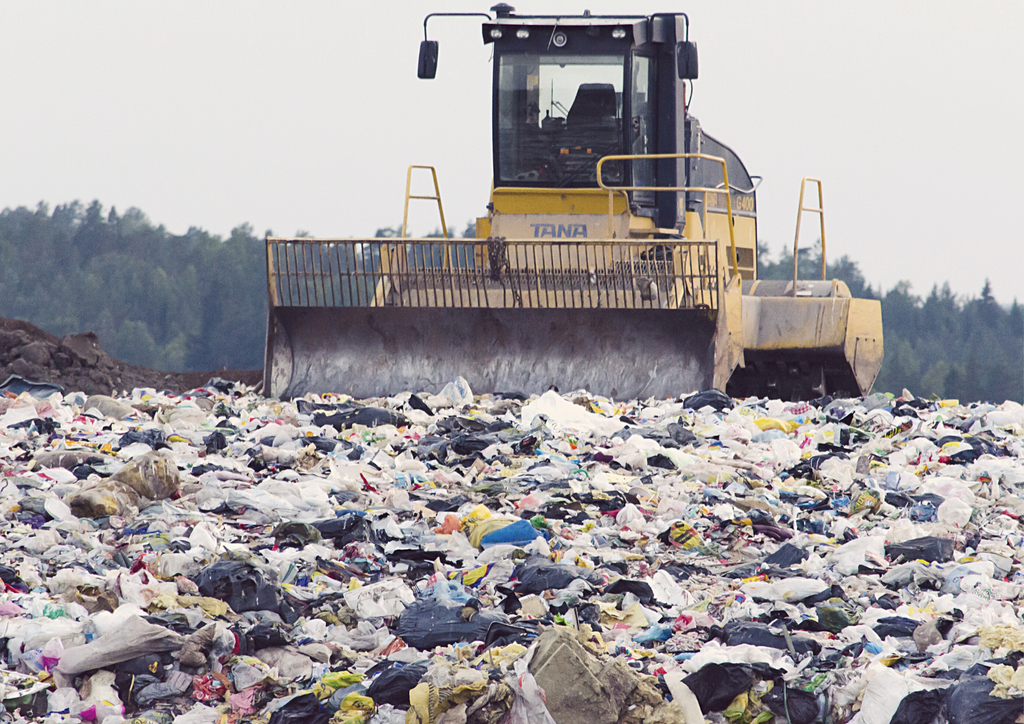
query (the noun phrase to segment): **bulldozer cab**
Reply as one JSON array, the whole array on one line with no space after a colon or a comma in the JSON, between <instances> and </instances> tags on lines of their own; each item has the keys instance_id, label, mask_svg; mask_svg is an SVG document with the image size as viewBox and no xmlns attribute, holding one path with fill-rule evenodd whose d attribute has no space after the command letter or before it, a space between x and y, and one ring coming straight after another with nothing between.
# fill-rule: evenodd
<instances>
[{"instance_id":1,"label":"bulldozer cab","mask_svg":"<svg viewBox=\"0 0 1024 724\"><path fill-rule=\"evenodd\" d=\"M681 13L648 16L517 17L509 6L495 6L496 18L483 24L483 40L493 46L493 209L476 234L523 238L638 238L680 235L685 231L686 211L695 212L691 239L727 231L722 220L705 214L727 215L725 194L682 190L689 187L725 189L721 165L693 157L653 158L683 153L711 155L726 160L735 222L739 221L738 252L745 277L753 280L756 266L756 207L753 180L733 150L704 134L686 107L688 86L697 76L696 45L689 41L688 17ZM610 218L579 218L584 210L604 201L600 189L624 188L616 201L622 208ZM574 219L523 219L542 211L545 216L561 214ZM623 157L605 161L598 179L598 161L605 157Z\"/></svg>"},{"instance_id":2,"label":"bulldozer cab","mask_svg":"<svg viewBox=\"0 0 1024 724\"><path fill-rule=\"evenodd\" d=\"M851 299L843 284L792 280L791 286L761 285L757 278L756 179L729 147L705 133L687 106L690 86L698 76L697 55L685 14L638 16L521 16L499 3L482 24L483 41L493 48L492 129L493 186L486 214L476 220L476 239L267 239L269 308L265 390L283 397L333 390L364 397L414 390L435 391L459 374L477 391L531 393L582 388L618 398L674 395L714 387L735 393L804 398L834 391L865 392L871 385L882 355L878 302ZM438 44L424 37L417 75L433 79L438 69ZM407 198L434 199L445 222L434 169L435 196Z\"/></svg>"}]
</instances>

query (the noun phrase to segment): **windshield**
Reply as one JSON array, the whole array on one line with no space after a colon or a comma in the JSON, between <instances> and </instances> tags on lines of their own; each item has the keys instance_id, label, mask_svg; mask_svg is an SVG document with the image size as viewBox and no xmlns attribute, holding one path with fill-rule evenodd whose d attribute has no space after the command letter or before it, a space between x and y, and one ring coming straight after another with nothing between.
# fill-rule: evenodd
<instances>
[{"instance_id":1,"label":"windshield","mask_svg":"<svg viewBox=\"0 0 1024 724\"><path fill-rule=\"evenodd\" d=\"M596 163L602 156L623 153L622 110L625 57L621 55L577 55L567 54L503 53L499 62L497 126L498 181L549 186L596 186ZM605 163L602 168L605 184L621 183L621 163Z\"/></svg>"}]
</instances>

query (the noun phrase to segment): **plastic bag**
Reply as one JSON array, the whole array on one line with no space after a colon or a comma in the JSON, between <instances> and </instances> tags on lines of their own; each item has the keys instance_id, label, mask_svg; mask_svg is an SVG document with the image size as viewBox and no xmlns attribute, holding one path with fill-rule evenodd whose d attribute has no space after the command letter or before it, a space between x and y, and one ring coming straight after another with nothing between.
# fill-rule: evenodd
<instances>
[{"instance_id":1,"label":"plastic bag","mask_svg":"<svg viewBox=\"0 0 1024 724\"><path fill-rule=\"evenodd\" d=\"M309 693L294 697L271 715L268 724L327 724L331 718L331 713L321 706L315 694Z\"/></svg>"},{"instance_id":2,"label":"plastic bag","mask_svg":"<svg viewBox=\"0 0 1024 724\"><path fill-rule=\"evenodd\" d=\"M237 613L259 610L278 610L283 604L278 590L274 584L266 578L261 570L246 562L229 560L213 563L191 579L197 584L201 595L219 599L226 602Z\"/></svg>"},{"instance_id":3,"label":"plastic bag","mask_svg":"<svg viewBox=\"0 0 1024 724\"><path fill-rule=\"evenodd\" d=\"M782 568L786 568L798 565L810 556L808 551L790 543L785 543L777 550L772 554L766 557L763 562L766 565L778 566Z\"/></svg>"},{"instance_id":4,"label":"plastic bag","mask_svg":"<svg viewBox=\"0 0 1024 724\"><path fill-rule=\"evenodd\" d=\"M81 701L80 697L76 689L68 687L69 688L59 688L48 693L48 712L61 712L68 711L75 705Z\"/></svg>"},{"instance_id":5,"label":"plastic bag","mask_svg":"<svg viewBox=\"0 0 1024 724\"><path fill-rule=\"evenodd\" d=\"M525 546L535 539L541 537L541 533L527 520L520 520L483 536L480 541L481 548L486 549L498 545Z\"/></svg>"},{"instance_id":6,"label":"plastic bag","mask_svg":"<svg viewBox=\"0 0 1024 724\"><path fill-rule=\"evenodd\" d=\"M344 597L346 604L355 611L360 618L377 618L385 616L393 616L402 614L406 607L414 602L415 598L411 590L401 579L394 578L383 580L366 586L345 592Z\"/></svg>"},{"instance_id":7,"label":"plastic bag","mask_svg":"<svg viewBox=\"0 0 1024 724\"><path fill-rule=\"evenodd\" d=\"M339 548L351 542L365 541L377 543L379 538L372 529L371 523L361 512L350 512L339 517L312 524L321 534L323 538L329 538L333 539L335 546Z\"/></svg>"},{"instance_id":8,"label":"plastic bag","mask_svg":"<svg viewBox=\"0 0 1024 724\"><path fill-rule=\"evenodd\" d=\"M397 707L409 707L409 691L415 687L427 672L427 664L412 664L404 666L397 664L385 670L374 679L367 688L365 694L372 699L376 705L387 704Z\"/></svg>"},{"instance_id":9,"label":"plastic bag","mask_svg":"<svg viewBox=\"0 0 1024 724\"><path fill-rule=\"evenodd\" d=\"M109 479L85 482L80 489L65 500L72 513L80 518L97 518L117 515L122 516L137 513L140 500L139 494L127 484Z\"/></svg>"},{"instance_id":10,"label":"plastic bag","mask_svg":"<svg viewBox=\"0 0 1024 724\"><path fill-rule=\"evenodd\" d=\"M160 500L170 497L180 489L180 475L173 457L164 451L152 451L134 459L118 472L113 475L111 479L126 484L141 496L151 500Z\"/></svg>"},{"instance_id":11,"label":"plastic bag","mask_svg":"<svg viewBox=\"0 0 1024 724\"><path fill-rule=\"evenodd\" d=\"M845 575L852 575L857 574L861 565L875 566L884 565L885 549L885 538L880 536L870 536L853 540L829 552L827 559L838 573Z\"/></svg>"},{"instance_id":12,"label":"plastic bag","mask_svg":"<svg viewBox=\"0 0 1024 724\"><path fill-rule=\"evenodd\" d=\"M526 661L521 657L515 661L514 668L515 676L508 679L509 683L513 690L515 698L506 720L508 724L556 724L548 710L546 704L545 692L537 683L534 677L528 670Z\"/></svg>"},{"instance_id":13,"label":"plastic bag","mask_svg":"<svg viewBox=\"0 0 1024 724\"><path fill-rule=\"evenodd\" d=\"M892 617L879 618L873 629L882 640L889 636L900 637L911 637L921 622L916 620L905 617L896 616Z\"/></svg>"},{"instance_id":14,"label":"plastic bag","mask_svg":"<svg viewBox=\"0 0 1024 724\"><path fill-rule=\"evenodd\" d=\"M446 606L433 601L424 600L411 604L401 615L394 632L407 644L416 648L426 650L459 642L485 641L490 624L497 622L508 623L508 618L502 613L496 611L476 612L469 619L463 618L463 606Z\"/></svg>"},{"instance_id":15,"label":"plastic bag","mask_svg":"<svg viewBox=\"0 0 1024 724\"><path fill-rule=\"evenodd\" d=\"M446 384L439 393L439 397L447 398L450 402L452 407L458 408L473 402L473 393L467 380L463 377L459 376Z\"/></svg>"},{"instance_id":16,"label":"plastic bag","mask_svg":"<svg viewBox=\"0 0 1024 724\"><path fill-rule=\"evenodd\" d=\"M783 684L776 686L766 695L761 700L769 709L780 717L780 721L785 721L789 724L810 724L817 719L819 708L817 697L812 693L797 689L789 688Z\"/></svg>"},{"instance_id":17,"label":"plastic bag","mask_svg":"<svg viewBox=\"0 0 1024 724\"><path fill-rule=\"evenodd\" d=\"M944 703L945 712L950 724L1013 724L1024 710L1024 700L1018 698L1012 699L1001 699L990 695L996 684L986 677L966 676L946 692Z\"/></svg>"},{"instance_id":18,"label":"plastic bag","mask_svg":"<svg viewBox=\"0 0 1024 724\"><path fill-rule=\"evenodd\" d=\"M971 505L958 498L952 498L943 502L937 509L936 514L939 521L945 523L961 527L965 526L969 521L974 510Z\"/></svg>"},{"instance_id":19,"label":"plastic bag","mask_svg":"<svg viewBox=\"0 0 1024 724\"><path fill-rule=\"evenodd\" d=\"M758 622L742 621L731 621L725 625L724 630L725 642L730 646L746 645L761 646L784 650L788 650L788 645L783 635L777 634L766 625ZM821 644L816 640L807 636L797 635L791 635L790 639L797 654L801 655L811 652L817 654L821 648Z\"/></svg>"},{"instance_id":20,"label":"plastic bag","mask_svg":"<svg viewBox=\"0 0 1024 724\"><path fill-rule=\"evenodd\" d=\"M169 698L186 693L192 687L193 676L181 671L171 671L168 676L166 681L151 684L143 688L134 695L134 699L140 706L145 707L157 700Z\"/></svg>"},{"instance_id":21,"label":"plastic bag","mask_svg":"<svg viewBox=\"0 0 1024 724\"><path fill-rule=\"evenodd\" d=\"M872 663L867 669L864 675L869 678L864 690L860 712L857 716L857 724L888 724L898 709L900 703L908 692L909 686L905 677L879 663Z\"/></svg>"},{"instance_id":22,"label":"plastic bag","mask_svg":"<svg viewBox=\"0 0 1024 724\"><path fill-rule=\"evenodd\" d=\"M693 693L700 705L701 712L706 716L709 712L724 711L736 696L750 688L753 682L753 677L749 667L737 664L713 664L704 666L696 672L686 677L683 682Z\"/></svg>"},{"instance_id":23,"label":"plastic bag","mask_svg":"<svg viewBox=\"0 0 1024 724\"><path fill-rule=\"evenodd\" d=\"M161 626L149 623L138 616L131 616L119 627L82 646L67 649L61 658L56 670L65 675L73 675L100 668L132 659L142 654L157 651L167 651L180 649L184 639L180 635Z\"/></svg>"},{"instance_id":24,"label":"plastic bag","mask_svg":"<svg viewBox=\"0 0 1024 724\"><path fill-rule=\"evenodd\" d=\"M911 693L904 697L891 719L889 724L930 724L942 709L944 692L940 690L924 690Z\"/></svg>"},{"instance_id":25,"label":"plastic bag","mask_svg":"<svg viewBox=\"0 0 1024 724\"><path fill-rule=\"evenodd\" d=\"M609 418L586 410L561 396L553 390L549 390L538 398L523 405L521 411L523 428L529 429L537 418L543 415L556 424L574 430L610 435L625 427L625 423L615 418Z\"/></svg>"},{"instance_id":26,"label":"plastic bag","mask_svg":"<svg viewBox=\"0 0 1024 724\"><path fill-rule=\"evenodd\" d=\"M392 425L396 427L403 427L409 425L409 420L404 416L382 408L362 407L353 410L331 414L317 413L313 415L313 424L319 427L327 425L335 427L338 431L350 428L356 425L362 425L368 427L376 427L384 425Z\"/></svg>"},{"instance_id":27,"label":"plastic bag","mask_svg":"<svg viewBox=\"0 0 1024 724\"><path fill-rule=\"evenodd\" d=\"M907 561L922 560L929 562L944 562L952 559L954 548L954 543L952 539L930 536L917 538L900 543L889 544L885 546L886 555L893 560L901 556Z\"/></svg>"},{"instance_id":28,"label":"plastic bag","mask_svg":"<svg viewBox=\"0 0 1024 724\"><path fill-rule=\"evenodd\" d=\"M517 566L515 570L515 576L519 581L516 587L517 594L541 593L549 589L559 589L566 588L573 580L580 578L594 585L598 585L601 581L600 576L593 571L576 566L557 564L542 556L534 556Z\"/></svg>"},{"instance_id":29,"label":"plastic bag","mask_svg":"<svg viewBox=\"0 0 1024 724\"><path fill-rule=\"evenodd\" d=\"M709 406L718 411L734 407L733 399L724 393L716 389L711 389L704 391L698 392L683 399L683 406L687 409L698 410Z\"/></svg>"}]
</instances>

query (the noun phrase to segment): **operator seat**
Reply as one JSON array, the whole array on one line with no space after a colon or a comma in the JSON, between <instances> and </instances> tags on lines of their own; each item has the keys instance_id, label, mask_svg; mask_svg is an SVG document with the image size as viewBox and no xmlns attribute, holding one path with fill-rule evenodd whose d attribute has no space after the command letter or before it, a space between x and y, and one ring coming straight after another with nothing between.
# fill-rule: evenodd
<instances>
[{"instance_id":1,"label":"operator seat","mask_svg":"<svg viewBox=\"0 0 1024 724\"><path fill-rule=\"evenodd\" d=\"M575 99L567 115L567 126L601 126L615 123L617 112L616 92L613 85L609 83L584 83L579 86Z\"/></svg>"}]
</instances>

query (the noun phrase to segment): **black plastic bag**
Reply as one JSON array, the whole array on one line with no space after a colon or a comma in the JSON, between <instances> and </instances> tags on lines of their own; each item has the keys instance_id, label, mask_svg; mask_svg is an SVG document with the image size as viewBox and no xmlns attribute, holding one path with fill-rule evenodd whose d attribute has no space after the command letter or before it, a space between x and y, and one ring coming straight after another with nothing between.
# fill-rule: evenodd
<instances>
[{"instance_id":1,"label":"black plastic bag","mask_svg":"<svg viewBox=\"0 0 1024 724\"><path fill-rule=\"evenodd\" d=\"M954 552L954 543L952 539L931 536L912 539L902 543L886 544L885 549L886 554L892 561L901 556L907 561L922 560L929 562L945 562L951 560Z\"/></svg>"},{"instance_id":2,"label":"black plastic bag","mask_svg":"<svg viewBox=\"0 0 1024 724\"><path fill-rule=\"evenodd\" d=\"M845 601L847 597L844 590L837 584L833 584L830 588L801 600L800 603L806 606L810 606L825 602L833 598L838 598Z\"/></svg>"},{"instance_id":3,"label":"black plastic bag","mask_svg":"<svg viewBox=\"0 0 1024 724\"><path fill-rule=\"evenodd\" d=\"M281 624L273 623L262 623L256 625L245 634L245 638L249 640L254 651L265 648L285 646L291 643L289 637L284 628Z\"/></svg>"},{"instance_id":4,"label":"black plastic bag","mask_svg":"<svg viewBox=\"0 0 1024 724\"><path fill-rule=\"evenodd\" d=\"M339 430L347 429L355 425L363 425L369 427L375 427L385 425L392 425L396 427L408 426L409 421L406 417L385 409L370 407L365 407L343 412L338 412L333 414L313 413L313 423L318 426L330 425Z\"/></svg>"},{"instance_id":5,"label":"black plastic bag","mask_svg":"<svg viewBox=\"0 0 1024 724\"><path fill-rule=\"evenodd\" d=\"M502 647L514 643L518 643L528 647L533 639L536 639L538 635L536 621L521 621L518 626L495 621L489 625L483 648Z\"/></svg>"},{"instance_id":6,"label":"black plastic bag","mask_svg":"<svg viewBox=\"0 0 1024 724\"><path fill-rule=\"evenodd\" d=\"M698 440L697 436L688 428L682 424L678 423L671 423L667 426L667 430L672 439L681 446L696 444Z\"/></svg>"},{"instance_id":7,"label":"black plastic bag","mask_svg":"<svg viewBox=\"0 0 1024 724\"><path fill-rule=\"evenodd\" d=\"M471 610L464 615L465 607L456 605L448 606L432 600L423 600L408 606L401 614L394 633L406 643L418 649L427 650L460 642L485 641L490 624L495 622L508 623L507 617L502 613L494 611L488 612L475 611L467 618Z\"/></svg>"},{"instance_id":8,"label":"black plastic bag","mask_svg":"<svg viewBox=\"0 0 1024 724\"><path fill-rule=\"evenodd\" d=\"M280 548L292 547L300 549L311 543L320 543L322 539L322 534L317 528L309 524L297 522L285 522L278 525L272 533L276 543Z\"/></svg>"},{"instance_id":9,"label":"black plastic bag","mask_svg":"<svg viewBox=\"0 0 1024 724\"><path fill-rule=\"evenodd\" d=\"M467 502L469 502L469 498L465 495L460 494L448 499L436 498L430 498L423 506L436 512L452 512L456 511Z\"/></svg>"},{"instance_id":10,"label":"black plastic bag","mask_svg":"<svg viewBox=\"0 0 1024 724\"><path fill-rule=\"evenodd\" d=\"M778 683L768 694L762 697L762 702L774 713L780 717L779 721L785 721L792 724L810 724L817 719L819 708L817 698L813 693L787 687Z\"/></svg>"},{"instance_id":11,"label":"black plastic bag","mask_svg":"<svg viewBox=\"0 0 1024 724\"><path fill-rule=\"evenodd\" d=\"M724 626L724 644L731 646L744 645L744 644L769 647L788 651L788 645L784 636L774 632L765 624L757 622L741 621L731 621ZM808 653L818 654L822 646L814 639L806 636L791 635L790 639L797 654L802 655Z\"/></svg>"},{"instance_id":12,"label":"black plastic bag","mask_svg":"<svg viewBox=\"0 0 1024 724\"><path fill-rule=\"evenodd\" d=\"M149 684L158 683L165 680L168 672L173 666L173 658L167 653L161 654L145 654L114 665L115 677L114 686L118 691L124 701L134 699L133 695Z\"/></svg>"},{"instance_id":13,"label":"black plastic bag","mask_svg":"<svg viewBox=\"0 0 1024 724\"><path fill-rule=\"evenodd\" d=\"M648 457L647 462L649 466L667 470L674 470L678 468L671 459L663 454L657 454L652 456Z\"/></svg>"},{"instance_id":14,"label":"black plastic bag","mask_svg":"<svg viewBox=\"0 0 1024 724\"><path fill-rule=\"evenodd\" d=\"M454 436L450 439L449 444L450 449L456 454L462 456L469 456L482 451L499 440L495 437L491 436L479 436L464 434Z\"/></svg>"},{"instance_id":15,"label":"black plastic bag","mask_svg":"<svg viewBox=\"0 0 1024 724\"><path fill-rule=\"evenodd\" d=\"M901 637L911 637L916 629L920 624L920 622L909 618L898 616L890 617L880 618L873 628L874 632L883 640L888 636Z\"/></svg>"},{"instance_id":16,"label":"black plastic bag","mask_svg":"<svg viewBox=\"0 0 1024 724\"><path fill-rule=\"evenodd\" d=\"M516 566L515 575L519 582L516 587L516 592L521 595L533 593L541 593L546 590L566 588L574 580L580 577L594 585L599 585L601 581L600 575L596 574L591 570L575 566L557 564L542 556L535 556Z\"/></svg>"},{"instance_id":17,"label":"black plastic bag","mask_svg":"<svg viewBox=\"0 0 1024 724\"><path fill-rule=\"evenodd\" d=\"M728 408L732 408L734 405L732 398L717 389L712 389L700 392L687 397L682 401L685 408L694 410L698 410L706 406L710 406L719 411Z\"/></svg>"},{"instance_id":18,"label":"black plastic bag","mask_svg":"<svg viewBox=\"0 0 1024 724\"><path fill-rule=\"evenodd\" d=\"M778 566L782 568L786 568L797 565L809 557L809 552L805 549L799 547L789 543L785 543L777 551L764 559L764 564Z\"/></svg>"},{"instance_id":19,"label":"black plastic bag","mask_svg":"<svg viewBox=\"0 0 1024 724\"><path fill-rule=\"evenodd\" d=\"M407 404L413 409L422 411L429 415L433 416L435 414L431 409L420 397L415 394L411 394Z\"/></svg>"},{"instance_id":20,"label":"black plastic bag","mask_svg":"<svg viewBox=\"0 0 1024 724\"><path fill-rule=\"evenodd\" d=\"M215 377L210 378L204 386L206 388L212 388L222 393L229 394L235 386L235 382L215 376Z\"/></svg>"},{"instance_id":21,"label":"black plastic bag","mask_svg":"<svg viewBox=\"0 0 1024 724\"><path fill-rule=\"evenodd\" d=\"M1024 699L1002 699L990 695L996 683L984 677L965 677L947 690L944 699L944 707L949 724L1012 724L1024 711Z\"/></svg>"},{"instance_id":22,"label":"black plastic bag","mask_svg":"<svg viewBox=\"0 0 1024 724\"><path fill-rule=\"evenodd\" d=\"M908 694L900 703L889 724L930 724L938 714L941 709L945 692L941 690L923 690Z\"/></svg>"},{"instance_id":23,"label":"black plastic bag","mask_svg":"<svg viewBox=\"0 0 1024 724\"><path fill-rule=\"evenodd\" d=\"M258 610L278 611L282 606L282 600L279 592L274 583L266 578L262 572L254 566L244 561L219 561L204 569L192 579L197 585L201 595L224 601L237 613Z\"/></svg>"},{"instance_id":24,"label":"black plastic bag","mask_svg":"<svg viewBox=\"0 0 1024 724\"><path fill-rule=\"evenodd\" d=\"M419 682L426 673L427 664L415 663L403 666L395 665L385 670L372 680L364 695L371 698L377 706L387 704L399 708L406 708L410 705L409 693Z\"/></svg>"},{"instance_id":25,"label":"black plastic bag","mask_svg":"<svg viewBox=\"0 0 1024 724\"><path fill-rule=\"evenodd\" d=\"M686 677L683 682L693 693L697 699L703 714L716 711L724 711L736 696L749 689L753 682L752 672L747 666L738 664L716 664L712 663L704 666L696 672Z\"/></svg>"},{"instance_id":26,"label":"black plastic bag","mask_svg":"<svg viewBox=\"0 0 1024 724\"><path fill-rule=\"evenodd\" d=\"M227 447L227 443L226 438L222 432L216 430L204 438L205 447L207 454L212 454L224 449Z\"/></svg>"},{"instance_id":27,"label":"black plastic bag","mask_svg":"<svg viewBox=\"0 0 1024 724\"><path fill-rule=\"evenodd\" d=\"M147 445L155 450L160 449L169 449L170 447L166 440L166 435L162 430L150 429L145 430L137 429L126 431L118 441L118 448L120 449L132 444L140 442Z\"/></svg>"},{"instance_id":28,"label":"black plastic bag","mask_svg":"<svg viewBox=\"0 0 1024 724\"><path fill-rule=\"evenodd\" d=\"M330 721L332 714L321 706L315 694L311 693L296 697L272 714L268 724L326 724Z\"/></svg>"},{"instance_id":29,"label":"black plastic bag","mask_svg":"<svg viewBox=\"0 0 1024 724\"><path fill-rule=\"evenodd\" d=\"M622 578L609 586L605 589L605 593L614 594L624 594L628 592L633 594L643 604L649 604L653 601L654 595L653 591L650 585L645 582L641 581L630 580Z\"/></svg>"},{"instance_id":30,"label":"black plastic bag","mask_svg":"<svg viewBox=\"0 0 1024 724\"><path fill-rule=\"evenodd\" d=\"M350 513L343 516L314 523L313 527L318 530L323 538L333 539L335 546L339 548L351 542L369 541L379 546L381 543L373 530L370 522L365 516L354 513Z\"/></svg>"},{"instance_id":31,"label":"black plastic bag","mask_svg":"<svg viewBox=\"0 0 1024 724\"><path fill-rule=\"evenodd\" d=\"M955 464L962 465L967 465L974 462L983 455L987 454L995 456L999 456L1003 454L997 446L988 440L974 436L968 436L963 439L963 442L971 446L971 450L963 450L950 456L950 461Z\"/></svg>"}]
</instances>

